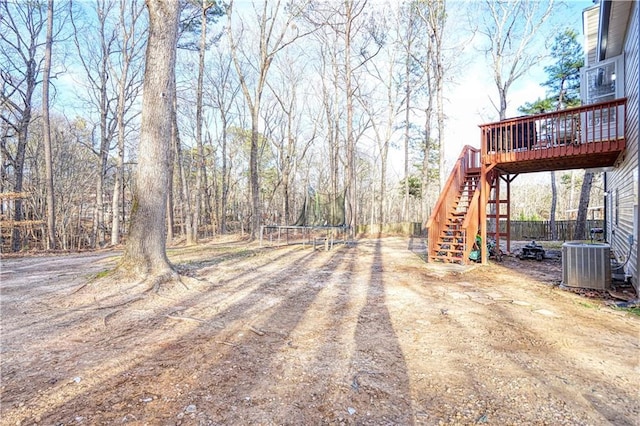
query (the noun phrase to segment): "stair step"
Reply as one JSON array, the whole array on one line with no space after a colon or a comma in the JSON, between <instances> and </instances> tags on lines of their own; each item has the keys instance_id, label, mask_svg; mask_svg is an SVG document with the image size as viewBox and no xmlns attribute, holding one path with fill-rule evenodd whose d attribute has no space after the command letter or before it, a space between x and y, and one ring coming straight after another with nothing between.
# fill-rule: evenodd
<instances>
[{"instance_id":1,"label":"stair step","mask_svg":"<svg viewBox=\"0 0 640 426\"><path fill-rule=\"evenodd\" d=\"M436 244L442 247L435 248L437 252L456 253L460 253L464 251L464 245L462 244L445 243L447 242L443 243Z\"/></svg>"},{"instance_id":2,"label":"stair step","mask_svg":"<svg viewBox=\"0 0 640 426\"><path fill-rule=\"evenodd\" d=\"M441 256L455 258L462 258L464 251L462 250L453 250L441 249L437 248L435 252L437 256Z\"/></svg>"},{"instance_id":3,"label":"stair step","mask_svg":"<svg viewBox=\"0 0 640 426\"><path fill-rule=\"evenodd\" d=\"M461 242L447 241L438 241L435 245L446 250L452 249L453 250L463 250L465 245Z\"/></svg>"},{"instance_id":4,"label":"stair step","mask_svg":"<svg viewBox=\"0 0 640 426\"><path fill-rule=\"evenodd\" d=\"M451 244L443 243L444 247L438 247L436 248L436 252L460 254L464 251L464 246L461 244Z\"/></svg>"},{"instance_id":5,"label":"stair step","mask_svg":"<svg viewBox=\"0 0 640 426\"><path fill-rule=\"evenodd\" d=\"M429 256L430 261L432 261L438 263L452 263L463 264L465 263L463 259L461 258L455 258L444 256L439 256L435 255L437 256Z\"/></svg>"},{"instance_id":6,"label":"stair step","mask_svg":"<svg viewBox=\"0 0 640 426\"><path fill-rule=\"evenodd\" d=\"M451 233L447 233L447 231L443 231L440 236L440 238L448 238L450 239L457 238L459 239L463 237L463 233L462 230L452 230Z\"/></svg>"}]
</instances>

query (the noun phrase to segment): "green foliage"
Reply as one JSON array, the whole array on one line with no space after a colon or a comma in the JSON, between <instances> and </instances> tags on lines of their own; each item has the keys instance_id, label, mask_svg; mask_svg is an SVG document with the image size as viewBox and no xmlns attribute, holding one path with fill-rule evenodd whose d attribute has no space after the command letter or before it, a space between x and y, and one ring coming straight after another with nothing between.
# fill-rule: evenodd
<instances>
[{"instance_id":1,"label":"green foliage","mask_svg":"<svg viewBox=\"0 0 640 426\"><path fill-rule=\"evenodd\" d=\"M542 217L535 212L529 214L525 214L525 212L520 212L516 220L521 221L539 221L543 220Z\"/></svg>"},{"instance_id":2,"label":"green foliage","mask_svg":"<svg viewBox=\"0 0 640 426\"><path fill-rule=\"evenodd\" d=\"M421 192L422 186L420 177L413 175L408 176L409 192L410 197L417 199L421 199L422 194ZM403 179L400 183L400 192L401 196L404 196L405 186L407 179Z\"/></svg>"},{"instance_id":3,"label":"green foliage","mask_svg":"<svg viewBox=\"0 0 640 426\"><path fill-rule=\"evenodd\" d=\"M559 182L562 186L568 190L572 190L572 180L571 182L572 177L571 173L563 173L560 177ZM580 188L582 185L584 173L578 173L576 172L573 177L573 188Z\"/></svg>"},{"instance_id":4,"label":"green foliage","mask_svg":"<svg viewBox=\"0 0 640 426\"><path fill-rule=\"evenodd\" d=\"M542 84L548 88L550 92L557 95L556 101L562 107L568 107L580 105L580 70L584 65L584 56L581 44L577 41L578 34L573 30L568 28L556 36L551 52L552 58L557 59L555 63L544 68L545 71L548 75L548 80Z\"/></svg>"},{"instance_id":5,"label":"green foliage","mask_svg":"<svg viewBox=\"0 0 640 426\"><path fill-rule=\"evenodd\" d=\"M527 102L517 110L525 114L533 114L551 111L580 105L580 68L584 66L584 56L581 44L577 41L578 35L574 30L567 28L556 36L551 49L551 56L556 62L544 68L548 78L541 86L547 87L548 98L540 99L533 102Z\"/></svg>"},{"instance_id":6,"label":"green foliage","mask_svg":"<svg viewBox=\"0 0 640 426\"><path fill-rule=\"evenodd\" d=\"M99 279L104 278L112 274L113 271L111 270L104 270L95 274L94 279Z\"/></svg>"},{"instance_id":7,"label":"green foliage","mask_svg":"<svg viewBox=\"0 0 640 426\"><path fill-rule=\"evenodd\" d=\"M543 99L539 98L533 102L528 102L518 108L518 111L524 114L530 115L542 113L554 110L554 100L550 98Z\"/></svg>"}]
</instances>

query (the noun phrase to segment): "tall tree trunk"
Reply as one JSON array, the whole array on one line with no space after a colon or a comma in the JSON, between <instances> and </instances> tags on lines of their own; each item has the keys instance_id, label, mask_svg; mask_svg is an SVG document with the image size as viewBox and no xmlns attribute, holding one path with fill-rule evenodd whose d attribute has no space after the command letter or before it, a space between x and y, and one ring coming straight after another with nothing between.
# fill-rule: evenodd
<instances>
[{"instance_id":1,"label":"tall tree trunk","mask_svg":"<svg viewBox=\"0 0 640 426\"><path fill-rule=\"evenodd\" d=\"M261 207L260 202L258 159L258 138L259 100L257 100L251 112L252 116L251 144L250 149L250 162L249 166L250 176L251 212L251 223L250 236L251 240L255 240L258 235L258 231L260 224Z\"/></svg>"},{"instance_id":2,"label":"tall tree trunk","mask_svg":"<svg viewBox=\"0 0 640 426\"><path fill-rule=\"evenodd\" d=\"M14 163L15 171L14 170L15 179L14 192L19 194L23 191L24 171L24 164L26 156L26 149L28 137L28 132L32 114L32 107L31 103L36 84L35 80L36 76L35 61L29 61L29 65L27 69L27 88L25 92L25 96L24 107L21 118L17 127L18 138L18 144ZM22 246L22 236L19 226L14 226L12 233L12 251L17 252L21 250ZM13 221L23 221L23 198L17 197L14 202Z\"/></svg>"},{"instance_id":3,"label":"tall tree trunk","mask_svg":"<svg viewBox=\"0 0 640 426\"><path fill-rule=\"evenodd\" d=\"M587 216L593 177L593 173L588 171L584 174L578 207L574 237L576 239L585 239L587 234L586 229Z\"/></svg>"},{"instance_id":4,"label":"tall tree trunk","mask_svg":"<svg viewBox=\"0 0 640 426\"><path fill-rule=\"evenodd\" d=\"M439 157L439 181L438 192L443 190L446 178L444 171L445 169L445 148L444 137L445 133L444 126L444 84L443 41L444 28L447 15L445 9L445 0L438 0L432 9L430 7L431 34L431 49L432 62L436 96L436 113L438 137Z\"/></svg>"},{"instance_id":5,"label":"tall tree trunk","mask_svg":"<svg viewBox=\"0 0 640 426\"><path fill-rule=\"evenodd\" d=\"M105 40L105 18L103 17L101 21L102 43L102 51L101 66L99 78L100 84L99 96L100 110L100 141L98 157L99 172L96 184L96 212L94 226L94 230L95 242L97 246L103 246L105 242L105 217L104 190L111 139L108 129L108 119L109 109L108 102L107 84L109 69L109 55L110 49Z\"/></svg>"},{"instance_id":6,"label":"tall tree trunk","mask_svg":"<svg viewBox=\"0 0 640 426\"><path fill-rule=\"evenodd\" d=\"M173 177L173 172L175 167L175 163L173 160L173 154L172 159L170 163L171 164L169 172L169 176L168 180L170 183L167 189L167 203L166 207L167 211L167 226L166 239L167 243L171 243L174 238L174 226L175 222L174 213L174 205ZM174 152L172 149L171 151L172 155Z\"/></svg>"},{"instance_id":7,"label":"tall tree trunk","mask_svg":"<svg viewBox=\"0 0 640 426\"><path fill-rule=\"evenodd\" d=\"M413 34L415 14L414 7L409 5L409 16L407 40L404 75L405 81L405 112L404 135L404 185L402 211L402 221L408 221L409 196L409 160L410 138L410 124L411 101L412 92L411 69L413 58Z\"/></svg>"},{"instance_id":8,"label":"tall tree trunk","mask_svg":"<svg viewBox=\"0 0 640 426\"><path fill-rule=\"evenodd\" d=\"M45 155L46 184L47 190L47 249L56 249L55 202L52 155L51 132L49 109L49 82L51 66L53 22L53 18L54 0L48 0L47 13L47 28L43 74L43 90L42 94L43 120L43 139Z\"/></svg>"},{"instance_id":9,"label":"tall tree trunk","mask_svg":"<svg viewBox=\"0 0 640 426\"><path fill-rule=\"evenodd\" d=\"M201 28L199 48L199 62L197 82L196 103L196 134L197 154L196 163L197 167L196 176L196 191L194 203L192 230L193 235L192 238L194 242L198 242L198 232L201 219L201 213L202 199L204 196L204 176L205 172L204 161L204 154L202 130L203 98L203 88L204 68L206 45L207 20L206 17L207 11L206 0L203 0L201 7Z\"/></svg>"},{"instance_id":10,"label":"tall tree trunk","mask_svg":"<svg viewBox=\"0 0 640 426\"><path fill-rule=\"evenodd\" d=\"M357 200L356 163L356 150L353 129L353 99L354 95L352 89L351 45L351 31L353 22L351 12L352 2L347 5L347 13L345 23L345 31L344 35L345 45L345 70L345 91L347 115L346 116L346 145L347 179L346 185L348 197L347 195L348 214L347 218L350 229L351 236L355 236L357 224L358 211Z\"/></svg>"},{"instance_id":11,"label":"tall tree trunk","mask_svg":"<svg viewBox=\"0 0 640 426\"><path fill-rule=\"evenodd\" d=\"M222 122L223 126L222 133L222 150L221 157L222 155L221 188L220 219L219 224L220 230L220 234L226 234L227 230L226 219L226 214L228 202L229 184L227 157L227 127L226 112L222 117Z\"/></svg>"},{"instance_id":12,"label":"tall tree trunk","mask_svg":"<svg viewBox=\"0 0 640 426\"><path fill-rule=\"evenodd\" d=\"M174 100L176 48L180 4L173 0L147 0L146 4L149 12L149 34L146 54L139 150L139 160L134 191L130 231L122 261L121 267L133 272L144 278L153 278L156 284L166 279L174 278L175 274L166 256L166 225L165 218L171 156L172 128L172 101Z\"/></svg>"},{"instance_id":13,"label":"tall tree trunk","mask_svg":"<svg viewBox=\"0 0 640 426\"><path fill-rule=\"evenodd\" d=\"M42 4L37 2L14 2L0 1L0 38L2 67L3 73L0 94L0 111L3 130L0 145L3 150L3 172L13 167L13 191L20 196L13 201L13 221L18 222L24 220L23 199L20 195L23 190L27 144L33 110L33 95L39 80L38 74L42 60L37 56L41 42L41 33L45 23ZM23 245L20 226L13 226L10 246L13 251L20 251ZM18 145L7 151L8 128ZM16 73L9 71L5 71L15 69Z\"/></svg>"},{"instance_id":14,"label":"tall tree trunk","mask_svg":"<svg viewBox=\"0 0 640 426\"><path fill-rule=\"evenodd\" d=\"M117 139L117 150L116 167L112 200L111 245L116 245L120 243L121 231L121 225L125 222L124 189L124 178L126 125L125 120L127 97L131 95L127 93L128 81L130 77L129 72L132 61L137 52L135 36L135 25L142 11L138 6L133 7L135 3L131 4L131 9L127 9L126 0L120 0L119 22L122 27L122 67L118 83L118 93L116 115L116 125L118 130ZM131 17L130 25L126 24L129 17ZM119 213L122 201L122 215Z\"/></svg>"},{"instance_id":15,"label":"tall tree trunk","mask_svg":"<svg viewBox=\"0 0 640 426\"><path fill-rule=\"evenodd\" d=\"M119 124L118 139L118 151L112 198L112 215L111 238L110 245L116 245L120 243L120 224L122 219L123 224L125 219L124 215L120 219L120 201L124 194L124 132L124 121L119 116L118 120ZM117 115L121 115L119 111Z\"/></svg>"},{"instance_id":16,"label":"tall tree trunk","mask_svg":"<svg viewBox=\"0 0 640 426\"><path fill-rule=\"evenodd\" d=\"M183 169L183 158L177 120L177 99L175 91L173 97L171 113L171 121L172 125L171 130L172 146L175 150L175 158L176 164L175 168L178 173L178 179L180 186L180 209L182 216L181 224L182 228L182 232L185 236L187 245L194 244L192 228L191 197L187 178Z\"/></svg>"},{"instance_id":17,"label":"tall tree trunk","mask_svg":"<svg viewBox=\"0 0 640 426\"><path fill-rule=\"evenodd\" d=\"M425 226L428 219L429 209L429 203L428 198L430 187L430 180L429 176L430 172L430 163L429 158L431 147L431 101L428 101L428 105L425 111L424 143L423 147L424 153L422 161L421 180L421 193L422 197L421 210L421 221Z\"/></svg>"},{"instance_id":18,"label":"tall tree trunk","mask_svg":"<svg viewBox=\"0 0 640 426\"><path fill-rule=\"evenodd\" d=\"M550 218L551 236L552 240L557 240L556 217L557 195L557 188L555 172L551 170L551 181L552 197L550 213Z\"/></svg>"}]
</instances>

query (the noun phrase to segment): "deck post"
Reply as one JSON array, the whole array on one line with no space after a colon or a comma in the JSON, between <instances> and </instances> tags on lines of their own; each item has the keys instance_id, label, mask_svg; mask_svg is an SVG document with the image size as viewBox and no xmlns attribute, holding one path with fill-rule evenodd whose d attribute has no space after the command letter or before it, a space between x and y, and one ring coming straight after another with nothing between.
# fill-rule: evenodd
<instances>
[{"instance_id":1,"label":"deck post","mask_svg":"<svg viewBox=\"0 0 640 426\"><path fill-rule=\"evenodd\" d=\"M479 228L481 233L482 245L485 246L480 248L481 256L481 264L487 264L487 259L488 259L486 247L487 230L486 227L487 215L486 211L488 199L488 194L489 186L487 178L488 171L487 166L483 160L481 166L480 189L480 208L479 215L480 221ZM469 236L468 241L476 236Z\"/></svg>"},{"instance_id":2,"label":"deck post","mask_svg":"<svg viewBox=\"0 0 640 426\"><path fill-rule=\"evenodd\" d=\"M502 174L498 172L496 173L495 186L495 218L494 216L495 224L495 229L494 238L497 250L499 250L500 238L500 230L501 206L502 202L500 193Z\"/></svg>"}]
</instances>

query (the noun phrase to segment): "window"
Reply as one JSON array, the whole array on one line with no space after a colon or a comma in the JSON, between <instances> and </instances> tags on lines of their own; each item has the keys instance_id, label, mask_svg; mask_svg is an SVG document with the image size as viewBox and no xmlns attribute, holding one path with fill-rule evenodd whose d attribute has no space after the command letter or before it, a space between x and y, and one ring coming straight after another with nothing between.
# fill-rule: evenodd
<instances>
[{"instance_id":1,"label":"window","mask_svg":"<svg viewBox=\"0 0 640 426\"><path fill-rule=\"evenodd\" d=\"M581 96L583 104L592 104L620 98L624 96L624 55L620 55L583 69L581 73Z\"/></svg>"}]
</instances>

